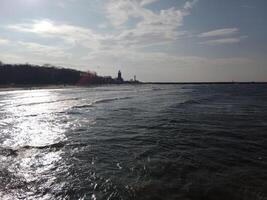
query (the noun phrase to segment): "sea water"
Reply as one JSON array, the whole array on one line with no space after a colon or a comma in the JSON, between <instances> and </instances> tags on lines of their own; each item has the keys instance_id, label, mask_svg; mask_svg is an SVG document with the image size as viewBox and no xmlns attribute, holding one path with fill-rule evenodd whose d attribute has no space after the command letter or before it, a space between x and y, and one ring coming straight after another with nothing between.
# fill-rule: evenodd
<instances>
[{"instance_id":1,"label":"sea water","mask_svg":"<svg viewBox=\"0 0 267 200\"><path fill-rule=\"evenodd\" d=\"M0 91L0 199L8 200L19 199L49 199L136 200L167 200L177 199L191 200L208 199L212 200L239 199L258 200L267 199L267 86L259 84L213 84L159 85L140 84L136 85L121 85L80 88L47 89Z\"/></svg>"}]
</instances>

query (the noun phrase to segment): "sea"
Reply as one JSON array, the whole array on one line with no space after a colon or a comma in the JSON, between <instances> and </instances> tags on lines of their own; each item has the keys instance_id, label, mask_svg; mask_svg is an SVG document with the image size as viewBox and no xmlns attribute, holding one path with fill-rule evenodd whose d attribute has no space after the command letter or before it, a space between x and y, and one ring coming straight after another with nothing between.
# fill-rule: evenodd
<instances>
[{"instance_id":1,"label":"sea","mask_svg":"<svg viewBox=\"0 0 267 200\"><path fill-rule=\"evenodd\" d=\"M131 85L123 84L86 87L1 91L0 96L0 200L26 199L31 200L140 200L267 200L267 84L135 84Z\"/></svg>"}]
</instances>

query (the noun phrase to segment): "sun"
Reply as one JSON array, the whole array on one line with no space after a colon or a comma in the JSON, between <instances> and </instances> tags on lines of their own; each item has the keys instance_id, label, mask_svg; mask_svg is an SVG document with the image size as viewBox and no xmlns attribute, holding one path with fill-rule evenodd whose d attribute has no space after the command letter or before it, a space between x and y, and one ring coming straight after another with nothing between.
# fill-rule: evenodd
<instances>
[{"instance_id":1,"label":"sun","mask_svg":"<svg viewBox=\"0 0 267 200\"><path fill-rule=\"evenodd\" d=\"M43 33L51 31L55 28L54 27L52 23L53 22L51 22L47 20L43 20L39 22L34 24L33 27L33 28L35 32L39 32Z\"/></svg>"}]
</instances>

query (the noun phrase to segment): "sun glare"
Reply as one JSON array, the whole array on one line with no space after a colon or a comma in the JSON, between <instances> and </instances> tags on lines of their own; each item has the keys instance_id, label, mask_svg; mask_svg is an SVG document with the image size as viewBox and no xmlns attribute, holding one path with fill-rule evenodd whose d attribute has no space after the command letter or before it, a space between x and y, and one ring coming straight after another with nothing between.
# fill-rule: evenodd
<instances>
[{"instance_id":1,"label":"sun glare","mask_svg":"<svg viewBox=\"0 0 267 200\"><path fill-rule=\"evenodd\" d=\"M48 32L52 30L53 28L53 24L51 22L44 20L35 24L34 25L34 30L37 32Z\"/></svg>"}]
</instances>

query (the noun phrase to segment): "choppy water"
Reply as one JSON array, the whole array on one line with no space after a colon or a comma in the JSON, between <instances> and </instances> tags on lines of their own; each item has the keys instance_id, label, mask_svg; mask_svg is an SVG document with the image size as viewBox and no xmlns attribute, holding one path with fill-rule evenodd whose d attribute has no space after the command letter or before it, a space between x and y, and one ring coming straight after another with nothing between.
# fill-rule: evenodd
<instances>
[{"instance_id":1,"label":"choppy water","mask_svg":"<svg viewBox=\"0 0 267 200\"><path fill-rule=\"evenodd\" d=\"M197 199L224 200L229 199L258 200L267 199L267 85L128 85L70 89L50 89L0 92L0 199L64 199L121 200L141 200L178 199L193 200Z\"/></svg>"}]
</instances>

